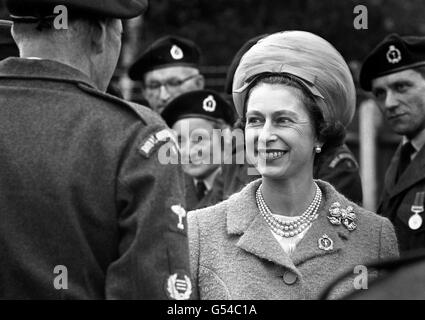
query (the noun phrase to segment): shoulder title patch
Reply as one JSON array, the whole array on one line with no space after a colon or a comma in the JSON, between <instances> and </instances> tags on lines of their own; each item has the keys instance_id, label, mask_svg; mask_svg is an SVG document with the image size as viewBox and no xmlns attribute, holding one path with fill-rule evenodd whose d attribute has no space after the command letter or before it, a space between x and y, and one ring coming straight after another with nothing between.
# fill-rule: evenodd
<instances>
[{"instance_id":1,"label":"shoulder title patch","mask_svg":"<svg viewBox=\"0 0 425 320\"><path fill-rule=\"evenodd\" d=\"M139 151L144 157L149 158L156 149L166 143L171 141L176 149L175 152L179 152L177 150L175 139L174 136L170 130L168 129L164 129L160 131L150 135L147 139L143 141L143 142L139 148Z\"/></svg>"},{"instance_id":2,"label":"shoulder title patch","mask_svg":"<svg viewBox=\"0 0 425 320\"><path fill-rule=\"evenodd\" d=\"M329 165L329 168L334 168L342 161L346 159L351 160L350 163L350 168L358 168L358 164L353 155L349 153L340 153L333 159Z\"/></svg>"}]
</instances>

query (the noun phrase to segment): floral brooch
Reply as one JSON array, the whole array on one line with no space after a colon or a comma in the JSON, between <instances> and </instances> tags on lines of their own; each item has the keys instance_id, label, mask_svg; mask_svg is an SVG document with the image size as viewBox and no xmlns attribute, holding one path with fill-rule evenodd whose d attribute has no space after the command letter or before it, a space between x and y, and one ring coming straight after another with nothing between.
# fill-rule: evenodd
<instances>
[{"instance_id":1,"label":"floral brooch","mask_svg":"<svg viewBox=\"0 0 425 320\"><path fill-rule=\"evenodd\" d=\"M342 208L340 202L336 202L331 205L329 212L328 218L331 224L338 225L343 225L350 231L354 231L357 227L356 222L355 224L356 216L354 210L352 206L347 206L347 208Z\"/></svg>"}]
</instances>

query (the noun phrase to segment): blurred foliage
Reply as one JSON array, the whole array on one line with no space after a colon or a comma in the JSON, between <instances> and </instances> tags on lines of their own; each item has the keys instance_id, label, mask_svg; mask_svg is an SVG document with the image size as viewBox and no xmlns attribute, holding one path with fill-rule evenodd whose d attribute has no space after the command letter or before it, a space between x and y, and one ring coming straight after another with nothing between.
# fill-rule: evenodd
<instances>
[{"instance_id":1,"label":"blurred foliage","mask_svg":"<svg viewBox=\"0 0 425 320\"><path fill-rule=\"evenodd\" d=\"M362 60L371 49L388 34L394 32L402 34L425 34L425 0L366 0L362 1L350 0L262 0L151 0L141 35L140 51L157 38L167 34L173 34L187 37L198 43L204 54L203 65L225 65L229 64L233 56L246 40L257 35L285 30L305 30L318 34L332 43L348 61L353 60ZM366 5L368 12L368 30L356 30L353 25L354 18L358 15L353 13L355 5Z\"/></svg>"},{"instance_id":2,"label":"blurred foliage","mask_svg":"<svg viewBox=\"0 0 425 320\"><path fill-rule=\"evenodd\" d=\"M173 34L187 37L198 43L204 53L203 65L228 65L236 52L246 40L263 33L271 33L284 30L305 30L318 34L332 43L343 55L348 61L355 60L362 60L373 47L389 33L396 32L404 35L409 34L425 34L425 1L419 0L295 0L150 0L150 5L145 17L143 26L139 36L138 47L139 52L156 39L167 34ZM353 11L356 5L365 5L368 10L368 30L356 30L352 24L356 15ZM4 7L3 0L0 0L0 18L7 18L8 15Z\"/></svg>"}]
</instances>

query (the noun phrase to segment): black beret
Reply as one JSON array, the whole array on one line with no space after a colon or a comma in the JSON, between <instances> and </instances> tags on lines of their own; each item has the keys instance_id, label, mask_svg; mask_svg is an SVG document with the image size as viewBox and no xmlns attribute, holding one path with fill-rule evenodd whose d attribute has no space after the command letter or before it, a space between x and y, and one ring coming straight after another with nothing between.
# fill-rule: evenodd
<instances>
[{"instance_id":1,"label":"black beret","mask_svg":"<svg viewBox=\"0 0 425 320\"><path fill-rule=\"evenodd\" d=\"M6 0L6 4L13 20L18 20L21 18L37 18L54 15L54 7L60 5L64 5L70 12L79 12L86 15L109 18L127 19L136 17L142 14L146 9L148 5L148 0Z\"/></svg>"},{"instance_id":2,"label":"black beret","mask_svg":"<svg viewBox=\"0 0 425 320\"><path fill-rule=\"evenodd\" d=\"M201 53L199 47L192 41L181 37L173 36L165 36L152 43L132 65L129 70L129 75L132 80L142 80L145 73L152 70L174 66L185 66L198 67L200 62Z\"/></svg>"},{"instance_id":3,"label":"black beret","mask_svg":"<svg viewBox=\"0 0 425 320\"><path fill-rule=\"evenodd\" d=\"M11 30L12 22L10 21L4 20L0 20L0 60L2 60L9 57L15 57L19 56L19 51L17 47L11 34Z\"/></svg>"},{"instance_id":4,"label":"black beret","mask_svg":"<svg viewBox=\"0 0 425 320\"><path fill-rule=\"evenodd\" d=\"M165 120L169 127L172 127L177 120L185 118L203 118L209 120L215 120L220 119L232 126L235 120L235 113L231 105L219 95L216 91L208 90L197 90L193 91L187 92L177 97L169 102L161 114L162 118Z\"/></svg>"},{"instance_id":5,"label":"black beret","mask_svg":"<svg viewBox=\"0 0 425 320\"><path fill-rule=\"evenodd\" d=\"M388 36L380 43L373 50L367 57L363 63L360 73L360 86L366 91L371 91L371 83L373 79L389 74L401 71L406 69L410 69L425 65L425 37L411 36L404 36L402 37L397 34L392 34Z\"/></svg>"},{"instance_id":6,"label":"black beret","mask_svg":"<svg viewBox=\"0 0 425 320\"><path fill-rule=\"evenodd\" d=\"M225 82L225 92L228 94L232 94L232 87L233 83L234 75L241 59L244 54L261 39L267 36L269 34L264 34L260 35L250 39L246 42L244 44L239 50L234 57L228 69Z\"/></svg>"}]
</instances>

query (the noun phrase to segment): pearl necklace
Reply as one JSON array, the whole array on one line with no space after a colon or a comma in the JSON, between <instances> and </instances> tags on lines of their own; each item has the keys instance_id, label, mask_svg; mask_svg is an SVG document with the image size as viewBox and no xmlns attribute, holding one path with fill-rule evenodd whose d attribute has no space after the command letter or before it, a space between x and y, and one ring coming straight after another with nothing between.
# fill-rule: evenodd
<instances>
[{"instance_id":1,"label":"pearl necklace","mask_svg":"<svg viewBox=\"0 0 425 320\"><path fill-rule=\"evenodd\" d=\"M267 205L262 195L261 189L262 185L257 189L256 194L256 199L257 205L261 214L273 232L283 237L292 237L299 234L312 224L312 223L318 216L317 212L321 202L322 197L322 193L316 182L315 182L316 190L315 196L312 202L303 214L296 219L292 221L281 221L273 216L272 212Z\"/></svg>"}]
</instances>

